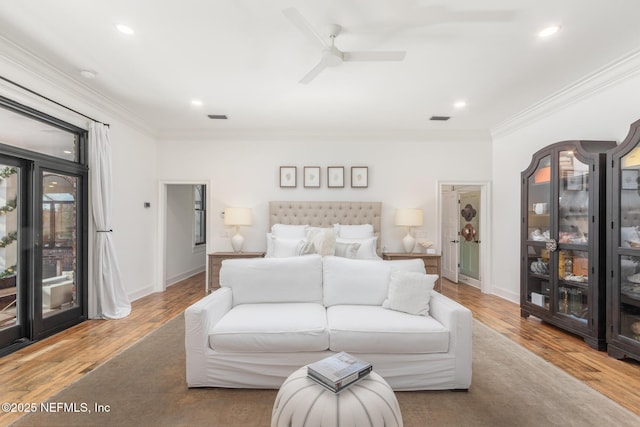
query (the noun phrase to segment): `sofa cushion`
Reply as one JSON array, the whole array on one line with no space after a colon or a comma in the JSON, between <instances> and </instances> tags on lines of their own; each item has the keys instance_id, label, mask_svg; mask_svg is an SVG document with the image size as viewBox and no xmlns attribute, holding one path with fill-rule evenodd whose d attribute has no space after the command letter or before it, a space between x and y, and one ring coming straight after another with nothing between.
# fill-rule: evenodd
<instances>
[{"instance_id":1,"label":"sofa cushion","mask_svg":"<svg viewBox=\"0 0 640 427\"><path fill-rule=\"evenodd\" d=\"M391 275L391 279L389 287L388 296L382 304L383 308L400 311L415 315L428 315L430 295L439 276L435 275L412 272L400 271L394 271Z\"/></svg>"},{"instance_id":2,"label":"sofa cushion","mask_svg":"<svg viewBox=\"0 0 640 427\"><path fill-rule=\"evenodd\" d=\"M257 303L300 302L306 302L321 303L323 294L322 277L322 258L318 255L306 255L306 256L282 258L263 258L229 259L223 261L220 271L220 283L222 287L231 287L233 295L233 305Z\"/></svg>"},{"instance_id":3,"label":"sofa cushion","mask_svg":"<svg viewBox=\"0 0 640 427\"><path fill-rule=\"evenodd\" d=\"M327 308L327 321L330 337L329 349L333 351L343 351L357 353L447 353L449 346L449 330L431 316L417 316L401 312L385 309L380 306L342 305L336 305Z\"/></svg>"},{"instance_id":4,"label":"sofa cushion","mask_svg":"<svg viewBox=\"0 0 640 427\"><path fill-rule=\"evenodd\" d=\"M209 336L209 344L214 350L224 352L267 352L272 353L287 352L323 351L328 349L329 342L328 331L326 327L326 311L323 305L315 303L265 303L263 304L244 304L233 307L214 327Z\"/></svg>"},{"instance_id":5,"label":"sofa cushion","mask_svg":"<svg viewBox=\"0 0 640 427\"><path fill-rule=\"evenodd\" d=\"M323 258L324 304L328 307L334 305L345 304L382 305L383 301L387 298L391 272L393 270L411 271L425 273L424 263L421 259L401 260L373 260L351 259L332 256Z\"/></svg>"}]
</instances>

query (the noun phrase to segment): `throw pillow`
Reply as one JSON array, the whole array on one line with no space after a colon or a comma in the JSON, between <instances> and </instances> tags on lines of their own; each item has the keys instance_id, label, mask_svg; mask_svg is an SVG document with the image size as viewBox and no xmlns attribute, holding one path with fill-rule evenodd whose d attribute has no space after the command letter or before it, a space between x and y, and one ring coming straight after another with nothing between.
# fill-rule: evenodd
<instances>
[{"instance_id":1,"label":"throw pillow","mask_svg":"<svg viewBox=\"0 0 640 427\"><path fill-rule=\"evenodd\" d=\"M335 249L335 256L343 257L348 258L356 258L358 251L360 247L360 243L348 243L336 242Z\"/></svg>"},{"instance_id":2,"label":"throw pillow","mask_svg":"<svg viewBox=\"0 0 640 427\"><path fill-rule=\"evenodd\" d=\"M438 275L433 275L413 272L399 271L392 271L387 298L383 303L383 307L389 309L403 312L415 315L420 315L427 316L429 312L429 306L430 296Z\"/></svg>"},{"instance_id":3,"label":"throw pillow","mask_svg":"<svg viewBox=\"0 0 640 427\"><path fill-rule=\"evenodd\" d=\"M305 255L313 254L317 253L315 246L312 242L304 240L303 240L298 243L298 244L296 248L296 255L300 256Z\"/></svg>"},{"instance_id":4,"label":"throw pillow","mask_svg":"<svg viewBox=\"0 0 640 427\"><path fill-rule=\"evenodd\" d=\"M319 229L314 229L309 232L307 236L307 241L312 242L315 247L316 252L322 256L334 255L335 250L336 238L336 230L333 228L323 228Z\"/></svg>"}]
</instances>

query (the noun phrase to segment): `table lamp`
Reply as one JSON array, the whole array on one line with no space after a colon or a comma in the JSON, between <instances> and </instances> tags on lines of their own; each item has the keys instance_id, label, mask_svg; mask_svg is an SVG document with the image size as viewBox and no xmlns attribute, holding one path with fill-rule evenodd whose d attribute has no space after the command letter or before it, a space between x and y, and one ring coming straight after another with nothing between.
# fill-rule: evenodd
<instances>
[{"instance_id":1,"label":"table lamp","mask_svg":"<svg viewBox=\"0 0 640 427\"><path fill-rule=\"evenodd\" d=\"M244 241L244 237L239 232L240 226L245 226L252 225L251 209L247 208L239 208L231 207L229 208L225 208L224 215L224 224L228 226L235 226L235 233L231 238L231 244L234 252L241 252Z\"/></svg>"},{"instance_id":2,"label":"table lamp","mask_svg":"<svg viewBox=\"0 0 640 427\"><path fill-rule=\"evenodd\" d=\"M403 239L404 248L406 253L412 253L415 246L416 241L411 232L411 227L420 226L423 224L423 213L422 209L404 208L406 209L397 209L395 217L395 225L400 226L406 226L408 231L406 236Z\"/></svg>"}]
</instances>

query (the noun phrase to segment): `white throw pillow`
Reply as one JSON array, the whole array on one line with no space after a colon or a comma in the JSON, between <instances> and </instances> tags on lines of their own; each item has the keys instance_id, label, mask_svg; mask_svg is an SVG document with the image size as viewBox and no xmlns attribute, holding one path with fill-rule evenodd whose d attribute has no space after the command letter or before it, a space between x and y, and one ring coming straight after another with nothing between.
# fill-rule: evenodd
<instances>
[{"instance_id":1,"label":"white throw pillow","mask_svg":"<svg viewBox=\"0 0 640 427\"><path fill-rule=\"evenodd\" d=\"M429 302L431 293L438 275L425 274L413 272L399 271L392 271L387 298L382 305L384 308L416 315L426 316L429 312Z\"/></svg>"},{"instance_id":2,"label":"white throw pillow","mask_svg":"<svg viewBox=\"0 0 640 427\"><path fill-rule=\"evenodd\" d=\"M272 237L272 243L273 249L272 254L269 256L275 258L292 257L298 255L298 245L305 240L301 239L293 238L284 238Z\"/></svg>"},{"instance_id":3,"label":"white throw pillow","mask_svg":"<svg viewBox=\"0 0 640 427\"><path fill-rule=\"evenodd\" d=\"M353 239L363 239L370 238L374 237L374 230L372 224L351 225L335 224L339 230L338 237L342 238Z\"/></svg>"},{"instance_id":4,"label":"white throw pillow","mask_svg":"<svg viewBox=\"0 0 640 427\"><path fill-rule=\"evenodd\" d=\"M315 228L308 232L307 237L307 241L311 242L314 244L316 252L322 256L326 256L333 255L335 251L336 240L336 236L337 232L335 228Z\"/></svg>"},{"instance_id":5,"label":"white throw pillow","mask_svg":"<svg viewBox=\"0 0 640 427\"><path fill-rule=\"evenodd\" d=\"M336 239L336 243L359 243L360 245L355 257L357 259L380 259L376 251L377 237L374 237L362 239L348 239L340 237Z\"/></svg>"},{"instance_id":6,"label":"white throw pillow","mask_svg":"<svg viewBox=\"0 0 640 427\"><path fill-rule=\"evenodd\" d=\"M349 258L356 258L359 249L361 245L360 243L348 243L336 242L335 247L335 256Z\"/></svg>"},{"instance_id":7,"label":"white throw pillow","mask_svg":"<svg viewBox=\"0 0 640 427\"><path fill-rule=\"evenodd\" d=\"M274 224L271 229L272 235L279 238L295 238L304 239L306 236L306 232L308 225L298 225L278 224Z\"/></svg>"}]
</instances>

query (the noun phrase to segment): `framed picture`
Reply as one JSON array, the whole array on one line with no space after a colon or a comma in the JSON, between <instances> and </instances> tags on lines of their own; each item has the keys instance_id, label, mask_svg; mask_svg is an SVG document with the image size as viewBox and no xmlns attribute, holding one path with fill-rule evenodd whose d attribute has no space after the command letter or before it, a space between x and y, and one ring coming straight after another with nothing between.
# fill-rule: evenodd
<instances>
[{"instance_id":1,"label":"framed picture","mask_svg":"<svg viewBox=\"0 0 640 427\"><path fill-rule=\"evenodd\" d=\"M344 188L344 167L340 166L328 166L327 169L327 182L329 188Z\"/></svg>"},{"instance_id":2,"label":"framed picture","mask_svg":"<svg viewBox=\"0 0 640 427\"><path fill-rule=\"evenodd\" d=\"M351 167L351 188L368 188L368 167L364 166Z\"/></svg>"},{"instance_id":3,"label":"framed picture","mask_svg":"<svg viewBox=\"0 0 640 427\"><path fill-rule=\"evenodd\" d=\"M629 189L634 190L638 189L638 170L634 169L623 169L621 172L621 183L622 189Z\"/></svg>"},{"instance_id":4,"label":"framed picture","mask_svg":"<svg viewBox=\"0 0 640 427\"><path fill-rule=\"evenodd\" d=\"M304 188L320 188L320 167L310 166L304 166Z\"/></svg>"},{"instance_id":5,"label":"framed picture","mask_svg":"<svg viewBox=\"0 0 640 427\"><path fill-rule=\"evenodd\" d=\"M280 166L280 187L285 188L295 188L297 185L297 166Z\"/></svg>"}]
</instances>

